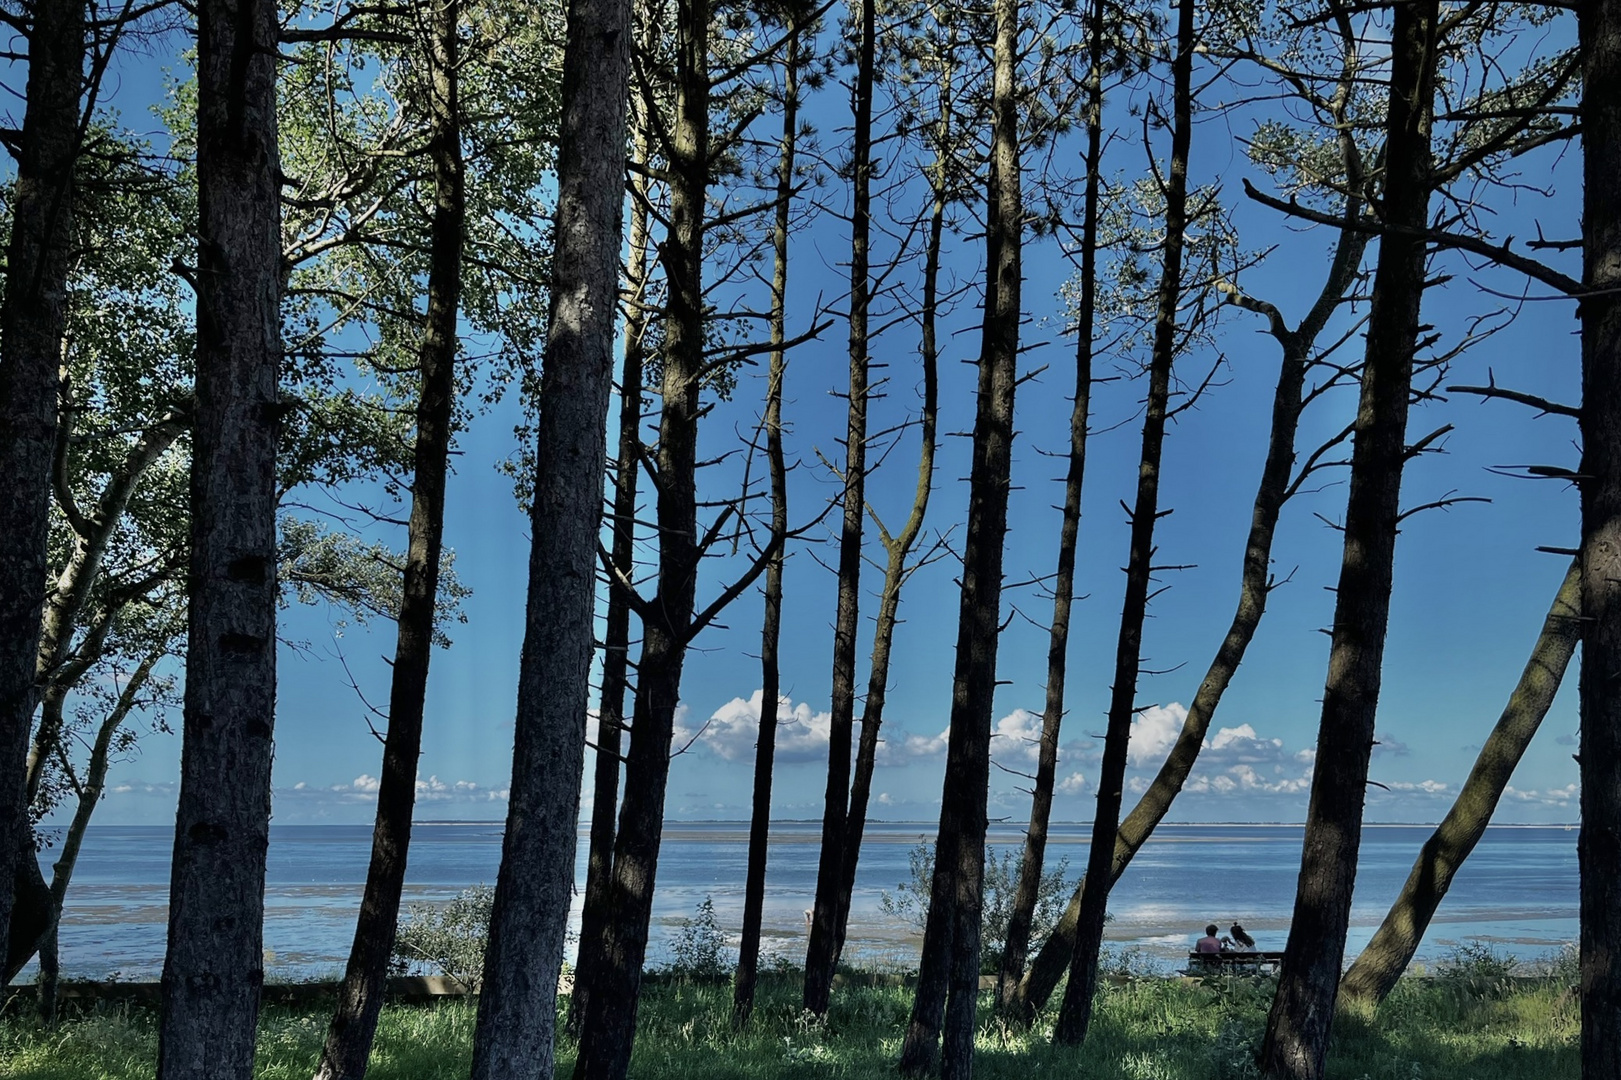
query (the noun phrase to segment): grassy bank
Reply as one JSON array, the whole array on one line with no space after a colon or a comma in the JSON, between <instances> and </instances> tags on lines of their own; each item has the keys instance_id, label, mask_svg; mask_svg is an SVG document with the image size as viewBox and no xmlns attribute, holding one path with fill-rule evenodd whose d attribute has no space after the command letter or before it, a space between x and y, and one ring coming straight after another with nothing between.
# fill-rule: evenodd
<instances>
[{"instance_id":1,"label":"grassy bank","mask_svg":"<svg viewBox=\"0 0 1621 1080\"><path fill-rule=\"evenodd\" d=\"M797 982L785 979L763 984L755 1022L745 1034L730 1031L730 987L674 982L648 988L632 1075L635 1080L781 1080L808 1078L892 1080L894 1059L911 1000L907 990L891 987L851 987L838 994L826 1026L805 1022L799 1015ZM1574 1080L1578 1075L1576 1002L1557 982L1473 987L1441 979L1406 980L1377 1015L1341 1015L1329 1071L1332 1080ZM1051 1015L1031 1033L1004 1033L987 1014L982 1021L975 1076L1016 1080L1083 1074L1091 1080L1240 1080L1254 1075L1250 1060L1264 1023L1270 986L1236 980L1224 986L1144 980L1103 990L1089 1043L1078 1053L1049 1046ZM47 1031L27 1018L27 1000L13 998L0 1021L0 1077L33 1080L141 1080L151 1076L156 1052L156 1013L143 1005L104 1005ZM467 1075L474 1010L465 1000L427 1006L392 1006L384 1014L370 1076L378 1080L460 1080ZM259 1076L267 1080L308 1080L317 1057L327 1021L324 1009L275 1006L264 1010L259 1041ZM559 1054L559 1076L567 1076L575 1051L566 1045Z\"/></svg>"}]
</instances>

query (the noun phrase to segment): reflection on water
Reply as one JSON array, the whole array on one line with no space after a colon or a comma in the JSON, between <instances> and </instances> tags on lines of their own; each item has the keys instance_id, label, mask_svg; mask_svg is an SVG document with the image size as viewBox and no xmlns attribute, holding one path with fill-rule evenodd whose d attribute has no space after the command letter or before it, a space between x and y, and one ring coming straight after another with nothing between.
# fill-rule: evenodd
<instances>
[{"instance_id":1,"label":"reflection on water","mask_svg":"<svg viewBox=\"0 0 1621 1080\"><path fill-rule=\"evenodd\" d=\"M1264 949L1283 949L1292 910L1301 836L1299 826L1161 826L1114 890L1107 939L1165 961L1179 960L1207 922L1242 922ZM1431 960L1462 940L1479 939L1530 958L1577 936L1576 832L1555 826L1491 828L1459 875L1418 957ZM62 967L72 977L157 978L162 965L172 831L166 827L92 827L86 839L61 927ZM279 826L272 829L266 892L265 941L273 979L336 977L347 955L369 856L371 829L365 826ZM734 931L740 923L748 838L744 823L673 823L665 830L649 955L655 962L704 896L711 896L720 922ZM934 826L918 823L872 823L866 832L846 956L853 965L914 966L920 939L910 925L883 914L879 898L909 876L908 852ZM405 902L440 903L471 884L494 882L502 843L499 824L420 824L414 832ZM806 909L813 905L820 824L807 822L774 826L765 910L764 951L802 960ZM1365 830L1349 947L1350 955L1363 948L1404 880L1429 827L1390 826ZM1069 857L1072 874L1084 864L1088 825L1053 825L1048 858ZM1017 829L992 827L991 844L1016 847L1023 839ZM582 841L576 875L583 884L586 850ZM577 929L580 900L577 889L571 920ZM53 851L41 855L48 874Z\"/></svg>"}]
</instances>

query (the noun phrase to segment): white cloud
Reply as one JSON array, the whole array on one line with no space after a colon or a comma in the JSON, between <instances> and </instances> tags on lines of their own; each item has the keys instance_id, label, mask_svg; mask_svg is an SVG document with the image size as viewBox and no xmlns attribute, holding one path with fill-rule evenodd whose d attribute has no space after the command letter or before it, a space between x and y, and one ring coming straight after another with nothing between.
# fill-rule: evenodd
<instances>
[{"instance_id":1,"label":"white cloud","mask_svg":"<svg viewBox=\"0 0 1621 1080\"><path fill-rule=\"evenodd\" d=\"M937 757L943 755L947 750L949 738L949 728L933 736L928 736L911 733L905 735L898 748L889 750L882 758L887 759L896 754L903 758L910 759ZM893 744L885 743L886 748Z\"/></svg>"},{"instance_id":2,"label":"white cloud","mask_svg":"<svg viewBox=\"0 0 1621 1080\"><path fill-rule=\"evenodd\" d=\"M734 698L714 712L699 738L700 742L726 761L752 760L759 733L760 717L763 705L763 690L756 690L748 699ZM776 761L786 763L820 760L825 757L829 741L831 714L827 712L814 712L807 703L794 704L784 695L779 698L776 740Z\"/></svg>"},{"instance_id":3,"label":"white cloud","mask_svg":"<svg viewBox=\"0 0 1621 1080\"><path fill-rule=\"evenodd\" d=\"M1176 740L1187 717L1187 709L1179 703L1174 702L1165 706L1152 706L1137 713L1132 720L1130 740L1128 747L1128 761L1133 766L1157 765L1166 756Z\"/></svg>"},{"instance_id":4,"label":"white cloud","mask_svg":"<svg viewBox=\"0 0 1621 1080\"><path fill-rule=\"evenodd\" d=\"M1372 749L1373 756L1408 756L1411 748L1405 743L1385 732L1375 731L1375 744Z\"/></svg>"},{"instance_id":5,"label":"white cloud","mask_svg":"<svg viewBox=\"0 0 1621 1080\"><path fill-rule=\"evenodd\" d=\"M1033 764L1039 760L1043 723L1042 716L1018 707L1010 714L996 721L992 734L991 751L993 757L1021 759Z\"/></svg>"},{"instance_id":6,"label":"white cloud","mask_svg":"<svg viewBox=\"0 0 1621 1080\"><path fill-rule=\"evenodd\" d=\"M1445 794L1451 789L1449 784L1431 779L1416 782L1391 781L1385 785L1392 791L1431 794Z\"/></svg>"},{"instance_id":7,"label":"white cloud","mask_svg":"<svg viewBox=\"0 0 1621 1080\"><path fill-rule=\"evenodd\" d=\"M1060 794L1069 795L1079 794L1087 785L1087 780L1083 773L1077 771L1071 773L1057 784L1057 790Z\"/></svg>"},{"instance_id":8,"label":"white cloud","mask_svg":"<svg viewBox=\"0 0 1621 1080\"><path fill-rule=\"evenodd\" d=\"M1563 787L1544 790L1520 790L1511 785L1504 788L1505 797L1524 803L1535 803L1544 805L1565 807L1574 805L1579 799L1579 784L1571 783Z\"/></svg>"}]
</instances>

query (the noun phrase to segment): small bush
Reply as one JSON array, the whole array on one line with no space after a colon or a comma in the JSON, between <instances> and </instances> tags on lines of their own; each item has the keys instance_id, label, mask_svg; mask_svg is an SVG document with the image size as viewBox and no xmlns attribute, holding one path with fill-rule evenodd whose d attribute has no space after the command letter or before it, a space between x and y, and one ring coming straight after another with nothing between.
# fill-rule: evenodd
<instances>
[{"instance_id":1,"label":"small bush","mask_svg":"<svg viewBox=\"0 0 1621 1080\"><path fill-rule=\"evenodd\" d=\"M443 974L473 993L477 992L482 974L494 895L494 888L481 884L460 892L445 905L415 904L409 907L398 928L391 967L398 975L424 968Z\"/></svg>"},{"instance_id":2,"label":"small bush","mask_svg":"<svg viewBox=\"0 0 1621 1080\"><path fill-rule=\"evenodd\" d=\"M1576 942L1569 942L1539 958L1533 965L1534 972L1562 985L1575 986L1580 982L1580 952Z\"/></svg>"},{"instance_id":3,"label":"small bush","mask_svg":"<svg viewBox=\"0 0 1621 1080\"><path fill-rule=\"evenodd\" d=\"M1488 981L1500 981L1516 974L1519 963L1517 958L1509 954L1497 952L1489 943L1476 939L1453 945L1446 957L1437 963L1436 973L1440 978Z\"/></svg>"},{"instance_id":4,"label":"small bush","mask_svg":"<svg viewBox=\"0 0 1621 1080\"><path fill-rule=\"evenodd\" d=\"M996 973L1005 944L1019 881L1020 855L1008 849L998 853L993 846L986 845L983 887L981 946L982 974ZM932 888L934 865L934 846L924 838L909 853L910 880L898 883L894 894L884 890L880 898L881 909L887 914L909 922L921 932L925 927ZM1041 875L1030 938L1037 943L1048 937L1066 908L1072 889L1066 878L1069 860L1065 857Z\"/></svg>"},{"instance_id":5,"label":"small bush","mask_svg":"<svg viewBox=\"0 0 1621 1080\"><path fill-rule=\"evenodd\" d=\"M728 955L726 935L715 914L712 897L706 896L696 909L693 917L685 920L671 947L672 960L667 970L673 975L702 980L718 980L728 977L735 966Z\"/></svg>"}]
</instances>

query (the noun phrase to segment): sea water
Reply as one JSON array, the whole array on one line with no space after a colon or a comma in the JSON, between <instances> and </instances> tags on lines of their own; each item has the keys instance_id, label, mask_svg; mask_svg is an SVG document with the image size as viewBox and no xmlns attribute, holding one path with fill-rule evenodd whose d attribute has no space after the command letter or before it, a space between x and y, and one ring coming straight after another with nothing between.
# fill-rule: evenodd
<instances>
[{"instance_id":1,"label":"sea water","mask_svg":"<svg viewBox=\"0 0 1621 1080\"><path fill-rule=\"evenodd\" d=\"M1263 950L1282 950L1287 939L1304 830L1298 825L1162 825L1135 858L1112 893L1106 939L1168 969L1180 961L1207 923L1242 923ZM1575 829L1565 826L1491 828L1461 869L1416 958L1431 964L1462 942L1477 941L1529 960L1577 938L1578 877ZM164 952L172 830L165 827L93 826L87 834L59 930L63 971L68 977L154 979L160 974ZM348 953L369 857L371 828L357 825L273 826L267 872L264 944L269 979L337 978ZM698 905L708 896L722 925L734 936L741 921L747 850L746 822L673 822L666 825L658 870L649 958L655 964ZM933 838L933 823L871 823L866 830L845 958L853 964L905 969L915 965L921 937L913 923L885 912L881 898L911 879L909 855L920 840ZM413 832L405 896L406 904L440 904L468 886L496 881L502 826L498 823L419 823ZM807 911L814 902L820 823L784 822L772 826L763 933L764 953L803 962ZM1369 826L1364 830L1347 957L1365 946L1408 873L1430 826ZM1056 824L1049 833L1048 866L1067 858L1071 882L1085 865L1089 824ZM1023 834L1012 825L993 825L989 842L999 850L1018 851ZM577 928L587 846L582 832L571 924ZM40 854L48 875L53 850Z\"/></svg>"}]
</instances>

